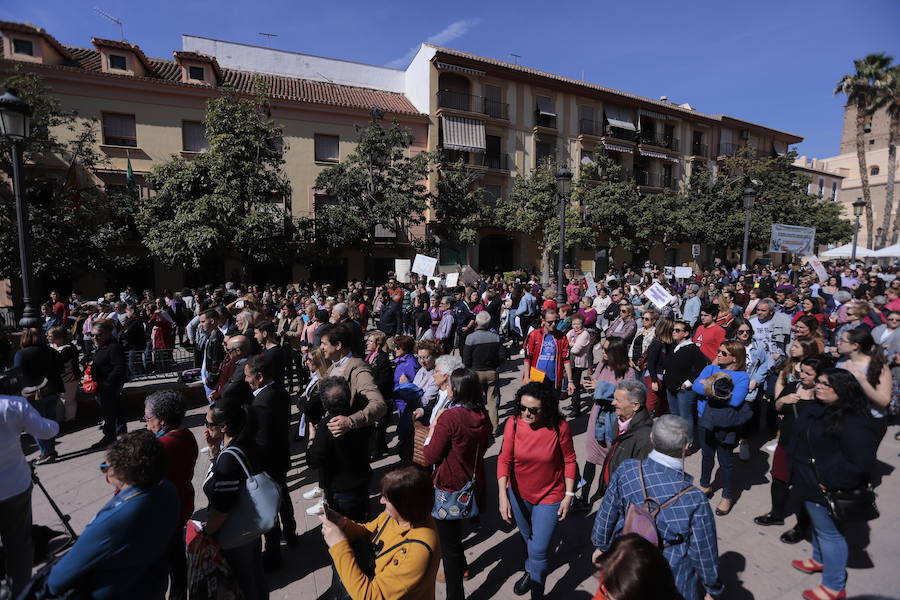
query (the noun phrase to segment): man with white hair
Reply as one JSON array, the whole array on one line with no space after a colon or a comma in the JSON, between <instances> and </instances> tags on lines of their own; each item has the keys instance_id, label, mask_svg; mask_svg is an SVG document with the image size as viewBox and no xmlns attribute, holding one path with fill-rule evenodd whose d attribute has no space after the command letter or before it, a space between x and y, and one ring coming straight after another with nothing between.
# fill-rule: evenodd
<instances>
[{"instance_id":1,"label":"man with white hair","mask_svg":"<svg viewBox=\"0 0 900 600\"><path fill-rule=\"evenodd\" d=\"M716 597L724 590L718 575L718 555L715 523L708 500L700 490L692 485L692 476L684 472L684 459L691 442L687 423L683 418L673 415L663 415L654 422L650 437L653 449L645 460L627 459L614 472L595 519L592 534L592 542L595 548L594 562L622 532L629 505L643 506L646 499L653 499L652 508L661 507L654 519L663 553L671 568L679 591L686 600L700 600L698 583L702 583L708 596Z\"/></svg>"},{"instance_id":2,"label":"man with white hair","mask_svg":"<svg viewBox=\"0 0 900 600\"><path fill-rule=\"evenodd\" d=\"M690 284L686 287L685 294L685 299L682 304L681 310L682 316L682 320L686 321L693 328L700 316L701 305L701 301L698 295L700 288L698 284Z\"/></svg>"},{"instance_id":3,"label":"man with white hair","mask_svg":"<svg viewBox=\"0 0 900 600\"><path fill-rule=\"evenodd\" d=\"M629 459L642 460L648 456L652 449L650 438L653 419L646 407L646 387L642 382L634 380L622 380L616 386L612 402L616 415L617 432L609 447L601 472L600 481L600 491L605 490L613 474L622 463Z\"/></svg>"},{"instance_id":4,"label":"man with white hair","mask_svg":"<svg viewBox=\"0 0 900 600\"><path fill-rule=\"evenodd\" d=\"M481 383L483 392L486 397L489 416L494 432L498 432L499 424L498 408L499 404L499 394L497 393L498 369L505 359L505 350L497 333L490 331L492 321L491 316L485 311L481 311L475 316L476 330L466 337L462 351L462 361L465 366L473 370Z\"/></svg>"}]
</instances>

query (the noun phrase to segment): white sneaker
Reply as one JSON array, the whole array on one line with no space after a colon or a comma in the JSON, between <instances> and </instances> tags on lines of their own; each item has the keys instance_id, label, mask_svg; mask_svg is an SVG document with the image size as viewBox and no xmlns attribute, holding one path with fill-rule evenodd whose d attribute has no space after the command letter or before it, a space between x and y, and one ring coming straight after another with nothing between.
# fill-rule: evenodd
<instances>
[{"instance_id":1,"label":"white sneaker","mask_svg":"<svg viewBox=\"0 0 900 600\"><path fill-rule=\"evenodd\" d=\"M324 505L322 500L311 506L306 509L306 514L312 516L316 516L324 513Z\"/></svg>"},{"instance_id":2,"label":"white sneaker","mask_svg":"<svg viewBox=\"0 0 900 600\"><path fill-rule=\"evenodd\" d=\"M303 493L302 496L305 500L312 500L317 498L321 498L323 494L323 490L320 487L316 486L313 488Z\"/></svg>"}]
</instances>

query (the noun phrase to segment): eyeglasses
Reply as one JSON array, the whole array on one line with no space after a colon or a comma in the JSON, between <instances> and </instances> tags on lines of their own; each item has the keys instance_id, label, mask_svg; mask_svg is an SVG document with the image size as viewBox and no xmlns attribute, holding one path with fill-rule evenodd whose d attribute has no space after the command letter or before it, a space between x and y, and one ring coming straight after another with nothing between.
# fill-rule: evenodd
<instances>
[{"instance_id":1,"label":"eyeglasses","mask_svg":"<svg viewBox=\"0 0 900 600\"><path fill-rule=\"evenodd\" d=\"M527 412L532 415L537 415L542 411L541 407L532 407L526 406L520 403L518 407L521 412Z\"/></svg>"},{"instance_id":2,"label":"eyeglasses","mask_svg":"<svg viewBox=\"0 0 900 600\"><path fill-rule=\"evenodd\" d=\"M208 429L216 427L221 427L222 423L219 422L205 421L205 427Z\"/></svg>"}]
</instances>

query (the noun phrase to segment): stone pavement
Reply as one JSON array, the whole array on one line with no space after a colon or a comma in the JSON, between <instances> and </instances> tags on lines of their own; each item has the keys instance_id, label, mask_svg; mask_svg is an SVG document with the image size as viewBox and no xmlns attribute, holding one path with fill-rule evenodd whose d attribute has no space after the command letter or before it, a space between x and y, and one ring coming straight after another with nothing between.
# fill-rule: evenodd
<instances>
[{"instance_id":1,"label":"stone pavement","mask_svg":"<svg viewBox=\"0 0 900 600\"><path fill-rule=\"evenodd\" d=\"M762 528L753 524L752 518L769 510L768 460L771 456L760 447L748 463L735 461L740 497L730 515L717 518L721 573L726 589L723 598L738 600L771 600L800 597L802 590L818 585L818 577L805 575L789 567L790 559L810 557L810 545L806 541L791 547L778 541L778 535L794 522L791 516L787 526ZM892 437L897 428L891 427L879 451L878 473L884 477L878 491L882 517L868 525L857 527L851 532L852 543L848 587L850 598L900 598L900 568L896 565L900 550L900 513L896 508L900 499L900 475L893 472L900 463L900 444ZM330 561L320 534L318 517L308 517L304 511L309 504L299 494L313 486L313 476L306 470L301 446L295 444L293 466L288 478L297 517L300 546L284 549L287 568L269 575L273 599L285 598L314 600L323 597L331 582ZM112 492L97 467L104 455L84 450L101 436L95 425L87 425L60 438L59 449L63 459L54 464L38 467L39 476L63 511L69 514L75 530L80 532ZM473 577L466 585L467 595L473 599L516 599L511 586L520 575L524 560L523 546L515 528L500 521L493 501L479 529L472 531L467 542L467 555ZM571 515L558 529L546 588L550 598L591 599L598 585L590 570L590 533L594 515ZM34 491L34 522L61 529L56 516L39 490ZM501 377L504 412L509 412L518 381L517 359ZM495 444L487 454L488 499L496 500L496 478L492 476L500 444ZM206 504L200 489L209 461L201 451L194 477L198 508ZM187 423L201 441L205 410L200 404L189 412ZM580 463L587 417L572 421ZM699 453L687 460L687 471L699 477ZM375 480L396 459L392 457L375 463ZM141 406L131 405L131 429L142 426L137 420ZM372 494L373 515L381 510L376 492ZM443 585L437 584L437 598L444 599ZM710 502L719 503L718 492Z\"/></svg>"}]
</instances>

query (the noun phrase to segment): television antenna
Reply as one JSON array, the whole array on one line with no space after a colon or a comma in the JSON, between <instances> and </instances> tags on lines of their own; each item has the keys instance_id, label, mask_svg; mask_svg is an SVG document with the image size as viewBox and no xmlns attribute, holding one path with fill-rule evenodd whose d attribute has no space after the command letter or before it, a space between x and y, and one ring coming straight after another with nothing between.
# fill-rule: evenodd
<instances>
[{"instance_id":1,"label":"television antenna","mask_svg":"<svg viewBox=\"0 0 900 600\"><path fill-rule=\"evenodd\" d=\"M96 6L94 9L98 14L119 26L121 39L120 41L125 42L126 40L124 33L124 27L123 22L119 19L105 12Z\"/></svg>"},{"instance_id":2,"label":"television antenna","mask_svg":"<svg viewBox=\"0 0 900 600\"><path fill-rule=\"evenodd\" d=\"M518 64L518 59L521 58L521 55L514 53L510 53L511 56L514 57L514 61L517 66Z\"/></svg>"},{"instance_id":3,"label":"television antenna","mask_svg":"<svg viewBox=\"0 0 900 600\"><path fill-rule=\"evenodd\" d=\"M270 48L271 48L271 46L272 38L279 37L279 35L273 33L259 32L258 35L263 36L266 38L266 46Z\"/></svg>"}]
</instances>

